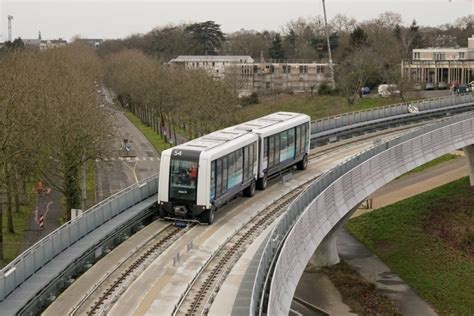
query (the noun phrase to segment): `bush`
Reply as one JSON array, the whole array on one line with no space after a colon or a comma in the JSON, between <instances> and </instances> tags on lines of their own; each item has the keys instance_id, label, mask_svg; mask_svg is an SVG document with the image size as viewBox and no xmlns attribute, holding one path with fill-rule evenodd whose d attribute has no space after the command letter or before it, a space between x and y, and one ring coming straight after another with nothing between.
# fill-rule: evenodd
<instances>
[{"instance_id":1,"label":"bush","mask_svg":"<svg viewBox=\"0 0 474 316\"><path fill-rule=\"evenodd\" d=\"M326 83L322 83L318 88L318 94L321 95L332 95L334 94L334 90Z\"/></svg>"},{"instance_id":2,"label":"bush","mask_svg":"<svg viewBox=\"0 0 474 316\"><path fill-rule=\"evenodd\" d=\"M245 106L254 104L258 104L259 102L258 94L254 92L249 95L250 96L242 97L240 100L240 104L241 106Z\"/></svg>"}]
</instances>

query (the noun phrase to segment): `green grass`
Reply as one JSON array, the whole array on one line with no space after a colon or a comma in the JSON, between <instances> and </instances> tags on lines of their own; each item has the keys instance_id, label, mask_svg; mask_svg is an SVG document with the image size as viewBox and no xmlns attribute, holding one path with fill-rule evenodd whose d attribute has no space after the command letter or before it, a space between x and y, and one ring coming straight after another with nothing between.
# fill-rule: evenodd
<instances>
[{"instance_id":1,"label":"green grass","mask_svg":"<svg viewBox=\"0 0 474 316\"><path fill-rule=\"evenodd\" d=\"M237 115L240 121L246 121L278 111L288 111L304 113L310 115L312 119L316 119L336 115L347 112L357 111L403 102L398 98L380 98L376 97L359 99L353 105L349 105L344 97L338 96L283 95L279 96L261 98L260 104L249 105L241 108L237 111Z\"/></svg>"},{"instance_id":2,"label":"green grass","mask_svg":"<svg viewBox=\"0 0 474 316\"><path fill-rule=\"evenodd\" d=\"M457 181L350 220L347 226L348 230L386 263L394 271L442 314L465 315L474 315L474 188L470 187L468 178L464 178Z\"/></svg>"},{"instance_id":3,"label":"green grass","mask_svg":"<svg viewBox=\"0 0 474 316\"><path fill-rule=\"evenodd\" d=\"M96 204L95 183L95 179L96 165L93 161L89 161L87 164L87 169L86 178L87 176L86 185L86 204L85 208L87 209L91 207Z\"/></svg>"},{"instance_id":4,"label":"green grass","mask_svg":"<svg viewBox=\"0 0 474 316\"><path fill-rule=\"evenodd\" d=\"M24 231L29 228L28 223L30 217L32 213L32 206L20 206L20 212L17 213L13 212L13 222L15 233L13 234L7 232L7 216L6 211L7 210L3 209L3 227L4 241L3 248L4 262L3 260L4 265L16 258L28 245L24 245Z\"/></svg>"},{"instance_id":5,"label":"green grass","mask_svg":"<svg viewBox=\"0 0 474 316\"><path fill-rule=\"evenodd\" d=\"M160 152L166 149L170 148L170 145L166 143L164 139L163 139L150 127L142 123L140 119L130 112L124 112L124 114L141 132L150 142L158 152Z\"/></svg>"},{"instance_id":6,"label":"green grass","mask_svg":"<svg viewBox=\"0 0 474 316\"><path fill-rule=\"evenodd\" d=\"M418 167L417 167L406 173L404 175L420 172L438 165L444 162L449 161L455 159L459 157L458 155L450 154L446 154L424 164Z\"/></svg>"}]
</instances>

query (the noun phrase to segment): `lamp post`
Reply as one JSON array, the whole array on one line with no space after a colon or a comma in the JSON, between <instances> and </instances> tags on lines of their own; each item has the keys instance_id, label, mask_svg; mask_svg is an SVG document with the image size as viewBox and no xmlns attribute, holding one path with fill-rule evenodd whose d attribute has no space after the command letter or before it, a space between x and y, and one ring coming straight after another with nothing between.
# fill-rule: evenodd
<instances>
[{"instance_id":1,"label":"lamp post","mask_svg":"<svg viewBox=\"0 0 474 316\"><path fill-rule=\"evenodd\" d=\"M328 26L327 22L326 9L325 4L325 0L322 0L323 10L324 13L325 29L327 41L328 51L329 63L329 67L331 75L331 84L333 89L335 89L336 86L335 85L334 74L332 57L331 50L329 34Z\"/></svg>"}]
</instances>

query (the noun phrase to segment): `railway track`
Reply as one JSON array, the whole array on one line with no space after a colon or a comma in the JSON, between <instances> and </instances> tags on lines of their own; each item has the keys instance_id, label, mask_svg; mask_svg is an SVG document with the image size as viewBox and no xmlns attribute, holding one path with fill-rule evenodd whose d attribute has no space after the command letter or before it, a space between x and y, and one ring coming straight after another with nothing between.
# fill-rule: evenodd
<instances>
[{"instance_id":1,"label":"railway track","mask_svg":"<svg viewBox=\"0 0 474 316\"><path fill-rule=\"evenodd\" d=\"M162 253L179 238L192 228L194 224L189 225L184 228L178 228L170 224L161 230L136 247L130 254L111 269L113 270L100 279L95 285L72 310L69 315L87 314L88 315L105 315L113 303L126 289L151 262Z\"/></svg>"},{"instance_id":2,"label":"railway track","mask_svg":"<svg viewBox=\"0 0 474 316\"><path fill-rule=\"evenodd\" d=\"M193 280L172 315L206 315L220 287L232 268L247 248L263 231L267 227L285 211L287 207L315 178L308 181L301 186L283 196L258 214L245 224L224 243L205 264L203 268Z\"/></svg>"},{"instance_id":3,"label":"railway track","mask_svg":"<svg viewBox=\"0 0 474 316\"><path fill-rule=\"evenodd\" d=\"M262 231L284 212L293 199L303 191L305 187L317 177L315 177L296 189L288 193L261 212L245 224L233 235L227 239L215 254L208 261L193 281L175 310L174 315L206 314L214 298L229 272L248 246L260 235ZM179 229L170 224L144 242L137 246L133 252L114 266L111 271L100 280L94 286L72 310L69 315L85 314L90 315L102 315L106 314L131 283L162 253L196 224L192 224L185 228ZM350 147L356 144L366 144L373 141L374 136L367 135L347 142L333 145L328 148L310 151L309 160L315 160L335 150L346 147ZM396 131L390 131L379 133L375 137L380 138L403 133L412 128L417 127L412 125Z\"/></svg>"}]
</instances>

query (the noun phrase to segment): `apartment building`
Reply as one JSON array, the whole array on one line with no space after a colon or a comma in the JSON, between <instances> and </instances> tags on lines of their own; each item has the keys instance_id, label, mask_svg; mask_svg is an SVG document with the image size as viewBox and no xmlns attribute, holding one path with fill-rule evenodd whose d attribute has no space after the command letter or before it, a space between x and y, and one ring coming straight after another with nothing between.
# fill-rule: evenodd
<instances>
[{"instance_id":1,"label":"apartment building","mask_svg":"<svg viewBox=\"0 0 474 316\"><path fill-rule=\"evenodd\" d=\"M267 93L286 92L309 92L316 89L320 84L324 82L330 83L330 72L329 65L324 63L288 63L280 62L276 63L264 62L256 62L249 56L180 56L168 62L173 66L180 66L186 69L204 69L216 79L223 80L227 80L238 90L240 95L245 95L254 92L263 94Z\"/></svg>"},{"instance_id":2,"label":"apartment building","mask_svg":"<svg viewBox=\"0 0 474 316\"><path fill-rule=\"evenodd\" d=\"M402 69L402 75L406 78L410 78L412 81L422 83L432 83L436 84L440 82L449 83L447 84L456 82L462 84L474 81L474 35L469 38L467 47L414 49L412 53L413 55L411 60L403 60L401 65Z\"/></svg>"}]
</instances>

